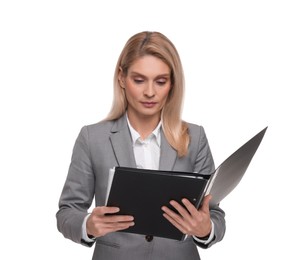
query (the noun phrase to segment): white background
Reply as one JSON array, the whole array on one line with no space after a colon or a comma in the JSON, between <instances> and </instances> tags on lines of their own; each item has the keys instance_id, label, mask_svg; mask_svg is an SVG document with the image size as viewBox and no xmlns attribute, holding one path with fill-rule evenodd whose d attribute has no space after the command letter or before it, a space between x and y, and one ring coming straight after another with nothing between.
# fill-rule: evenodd
<instances>
[{"instance_id":1,"label":"white background","mask_svg":"<svg viewBox=\"0 0 296 260\"><path fill-rule=\"evenodd\" d=\"M183 116L186 121L204 125L217 166L242 144L266 126L268 130L244 178L237 188L221 205L226 212L227 232L223 241L207 250L199 249L203 259L295 259L295 163L295 95L293 91L296 85L296 10L294 1L281 0L217 1L133 1L129 0L121 1L54 1L4 1L0 1L0 48L1 178L1 242L0 259L91 259L92 250L67 240L57 231L55 215L59 198L66 176L74 142L82 125L94 123L105 117L111 106L113 72L120 52L128 38L135 33L145 30L161 31L171 39L179 51L184 66L187 88Z\"/></svg>"}]
</instances>

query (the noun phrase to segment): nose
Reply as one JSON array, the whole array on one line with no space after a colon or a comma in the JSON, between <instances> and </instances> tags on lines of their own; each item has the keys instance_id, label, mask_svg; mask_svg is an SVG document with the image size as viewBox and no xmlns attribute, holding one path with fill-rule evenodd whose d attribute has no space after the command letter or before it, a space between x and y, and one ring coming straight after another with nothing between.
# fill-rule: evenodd
<instances>
[{"instance_id":1,"label":"nose","mask_svg":"<svg viewBox=\"0 0 296 260\"><path fill-rule=\"evenodd\" d=\"M148 82L144 90L144 95L148 97L153 97L155 95L155 91L154 87L153 82Z\"/></svg>"}]
</instances>

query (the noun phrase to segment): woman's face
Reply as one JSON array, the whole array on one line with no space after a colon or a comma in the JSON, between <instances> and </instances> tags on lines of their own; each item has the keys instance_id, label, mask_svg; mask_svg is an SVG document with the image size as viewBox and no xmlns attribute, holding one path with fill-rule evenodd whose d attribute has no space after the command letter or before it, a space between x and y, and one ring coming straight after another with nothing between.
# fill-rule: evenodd
<instances>
[{"instance_id":1,"label":"woman's face","mask_svg":"<svg viewBox=\"0 0 296 260\"><path fill-rule=\"evenodd\" d=\"M151 55L146 55L136 60L129 68L126 77L122 77L120 73L120 80L124 83L120 85L124 88L128 104L128 114L133 117L140 118L147 117L159 120L161 111L165 103L171 88L170 69L162 60Z\"/></svg>"}]
</instances>

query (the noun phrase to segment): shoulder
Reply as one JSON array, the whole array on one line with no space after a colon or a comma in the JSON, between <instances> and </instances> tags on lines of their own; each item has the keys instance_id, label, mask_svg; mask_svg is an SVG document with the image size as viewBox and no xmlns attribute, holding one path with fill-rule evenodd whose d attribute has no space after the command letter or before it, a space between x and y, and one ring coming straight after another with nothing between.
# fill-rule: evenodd
<instances>
[{"instance_id":1,"label":"shoulder","mask_svg":"<svg viewBox=\"0 0 296 260\"><path fill-rule=\"evenodd\" d=\"M84 128L91 132L101 131L108 130L112 129L112 128L114 124L115 120L104 120L96 123L83 126L83 128Z\"/></svg>"},{"instance_id":2,"label":"shoulder","mask_svg":"<svg viewBox=\"0 0 296 260\"><path fill-rule=\"evenodd\" d=\"M202 131L203 127L203 126L187 122L186 123L188 126L189 131L198 132Z\"/></svg>"},{"instance_id":3,"label":"shoulder","mask_svg":"<svg viewBox=\"0 0 296 260\"><path fill-rule=\"evenodd\" d=\"M191 123L187 123L188 128L188 132L191 138L200 136L205 135L205 131L203 126Z\"/></svg>"},{"instance_id":4,"label":"shoulder","mask_svg":"<svg viewBox=\"0 0 296 260\"><path fill-rule=\"evenodd\" d=\"M90 139L92 138L96 138L108 135L108 136L112 133L118 132L127 127L127 122L125 116L120 117L120 118L112 120L104 120L94 124L86 125L82 127L81 132L83 132L88 135Z\"/></svg>"},{"instance_id":5,"label":"shoulder","mask_svg":"<svg viewBox=\"0 0 296 260\"><path fill-rule=\"evenodd\" d=\"M188 127L188 132L190 139L190 144L194 146L198 146L202 145L202 146L208 142L207 138L206 133L203 126L191 123L187 123Z\"/></svg>"},{"instance_id":6,"label":"shoulder","mask_svg":"<svg viewBox=\"0 0 296 260\"><path fill-rule=\"evenodd\" d=\"M101 121L97 123L86 125L81 128L81 133L88 136L90 139L95 138L99 136L105 135L109 135L111 130L114 125L114 122L116 121L110 121L104 120L106 121Z\"/></svg>"}]
</instances>

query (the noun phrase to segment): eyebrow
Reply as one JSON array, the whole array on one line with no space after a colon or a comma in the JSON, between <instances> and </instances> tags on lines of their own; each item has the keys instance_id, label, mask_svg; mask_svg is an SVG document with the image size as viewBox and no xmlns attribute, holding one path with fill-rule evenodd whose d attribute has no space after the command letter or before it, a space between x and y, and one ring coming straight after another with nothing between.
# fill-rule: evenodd
<instances>
[{"instance_id":1,"label":"eyebrow","mask_svg":"<svg viewBox=\"0 0 296 260\"><path fill-rule=\"evenodd\" d=\"M140 76L144 78L148 78L146 76L140 73L135 71L131 71L130 74L133 76ZM155 77L157 78L166 77L170 77L170 74L168 73L163 73L165 74L160 74Z\"/></svg>"}]
</instances>

